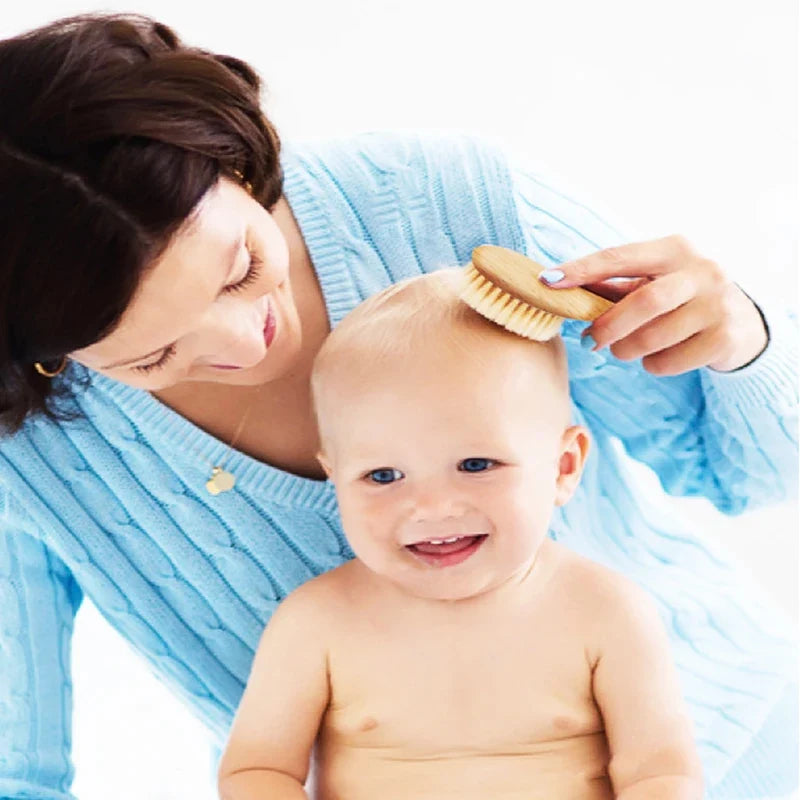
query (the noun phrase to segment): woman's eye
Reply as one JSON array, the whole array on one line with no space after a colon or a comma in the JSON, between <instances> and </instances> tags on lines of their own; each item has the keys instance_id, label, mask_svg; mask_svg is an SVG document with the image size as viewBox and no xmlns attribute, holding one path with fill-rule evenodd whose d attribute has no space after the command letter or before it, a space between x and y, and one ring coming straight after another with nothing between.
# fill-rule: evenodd
<instances>
[{"instance_id":1,"label":"woman's eye","mask_svg":"<svg viewBox=\"0 0 800 800\"><path fill-rule=\"evenodd\" d=\"M496 465L498 463L492 459L477 457L471 457L461 461L458 466L458 470L466 472L480 472L485 471Z\"/></svg>"},{"instance_id":2,"label":"woman's eye","mask_svg":"<svg viewBox=\"0 0 800 800\"><path fill-rule=\"evenodd\" d=\"M258 279L263 262L254 256L253 252L249 252L250 259L248 269L244 277L236 283L225 287L223 291L226 293L241 291Z\"/></svg>"},{"instance_id":3,"label":"woman's eye","mask_svg":"<svg viewBox=\"0 0 800 800\"><path fill-rule=\"evenodd\" d=\"M166 365L171 359L175 355L176 349L175 345L171 345L165 349L165 350L158 360L154 362L142 365L132 367L132 370L140 372L145 374L157 369L159 369Z\"/></svg>"},{"instance_id":4,"label":"woman's eye","mask_svg":"<svg viewBox=\"0 0 800 800\"><path fill-rule=\"evenodd\" d=\"M388 484L403 478L403 473L396 469L392 468L382 468L373 470L366 474L367 480L379 484Z\"/></svg>"}]
</instances>

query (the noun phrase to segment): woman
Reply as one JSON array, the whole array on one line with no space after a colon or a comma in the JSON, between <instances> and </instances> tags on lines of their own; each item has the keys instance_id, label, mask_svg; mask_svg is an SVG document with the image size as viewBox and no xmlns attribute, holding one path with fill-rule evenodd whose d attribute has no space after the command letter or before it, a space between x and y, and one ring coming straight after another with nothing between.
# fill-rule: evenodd
<instances>
[{"instance_id":1,"label":"woman","mask_svg":"<svg viewBox=\"0 0 800 800\"><path fill-rule=\"evenodd\" d=\"M695 724L711 797L744 799L792 789L793 651L784 632L739 584L740 577L704 543L671 527L650 497L642 501L614 440L655 469L668 492L705 495L728 513L783 497L794 481L792 326L779 316L763 320L757 308L723 273L678 238L619 247L620 236L590 212L508 163L500 152L466 139L369 136L310 149L286 150L258 107L258 79L241 61L185 48L168 28L142 18L89 17L66 21L0 43L0 315L0 411L7 433L0 446L4 529L0 544L0 797L66 797L71 778L69 641L75 612L84 593L222 741L236 707L262 627L281 598L302 581L349 558L332 491L315 462L316 440L306 384L312 358L328 331L362 299L394 281L440 266L467 262L473 247L486 241L514 248L563 273L545 275L561 287L583 282L621 299L583 338L578 324L565 325L576 417L590 426L606 469L590 458L582 491L553 522L552 536L642 582L661 603ZM639 277L624 287L601 284L611 276Z\"/></svg>"}]
</instances>

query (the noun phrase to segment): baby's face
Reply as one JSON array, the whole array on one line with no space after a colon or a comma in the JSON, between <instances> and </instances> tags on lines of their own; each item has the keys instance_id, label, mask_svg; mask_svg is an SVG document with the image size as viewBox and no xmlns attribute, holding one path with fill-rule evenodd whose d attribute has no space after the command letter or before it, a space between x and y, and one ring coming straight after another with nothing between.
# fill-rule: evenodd
<instances>
[{"instance_id":1,"label":"baby's face","mask_svg":"<svg viewBox=\"0 0 800 800\"><path fill-rule=\"evenodd\" d=\"M563 391L559 391L550 354L510 364L508 352L498 354L501 364L484 357L479 364L466 356L444 352L412 365L400 363L380 368L367 387L349 387L346 375L334 378L335 391L326 390L319 405L325 459L336 487L344 529L355 554L366 566L415 596L438 599L461 599L488 591L527 573L546 534L554 505L564 501L556 485L569 411Z\"/></svg>"}]
</instances>

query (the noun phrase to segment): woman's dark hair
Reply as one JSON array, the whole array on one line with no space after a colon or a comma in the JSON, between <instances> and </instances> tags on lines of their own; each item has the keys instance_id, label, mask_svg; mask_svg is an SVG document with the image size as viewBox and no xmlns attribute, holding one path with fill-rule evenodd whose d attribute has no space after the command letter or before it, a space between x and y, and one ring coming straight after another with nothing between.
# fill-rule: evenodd
<instances>
[{"instance_id":1,"label":"woman's dark hair","mask_svg":"<svg viewBox=\"0 0 800 800\"><path fill-rule=\"evenodd\" d=\"M90 15L69 18L0 42L0 428L16 431L28 415L39 412L59 418L57 398L69 395L69 380L40 376L32 366L39 361L51 369L66 354L99 340L114 329L132 298L144 271L153 263L208 189L224 174L250 183L255 197L269 209L280 197L282 185L278 135L260 110L260 81L253 69L241 60L185 46L170 28L140 15Z\"/></svg>"}]
</instances>

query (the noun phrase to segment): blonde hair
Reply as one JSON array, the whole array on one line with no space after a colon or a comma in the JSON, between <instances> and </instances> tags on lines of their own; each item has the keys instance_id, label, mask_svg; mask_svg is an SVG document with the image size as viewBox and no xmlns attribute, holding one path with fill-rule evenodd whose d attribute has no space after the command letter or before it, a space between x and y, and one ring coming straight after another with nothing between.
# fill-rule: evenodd
<instances>
[{"instance_id":1,"label":"blonde hair","mask_svg":"<svg viewBox=\"0 0 800 800\"><path fill-rule=\"evenodd\" d=\"M478 362L487 358L487 349L475 347L475 339L495 339L498 347L541 352L547 350L561 375L564 392L568 391L566 376L566 360L563 343L558 336L548 342L535 342L511 333L480 315L460 299L464 270L457 268L448 268L399 282L370 297L350 312L330 334L317 355L313 366L311 379L312 397L316 409L326 381L337 374L346 374L348 386L369 386L377 368L391 364L411 366L419 356L436 348L448 347L453 352ZM492 350L491 359L497 359L497 352Z\"/></svg>"}]
</instances>

